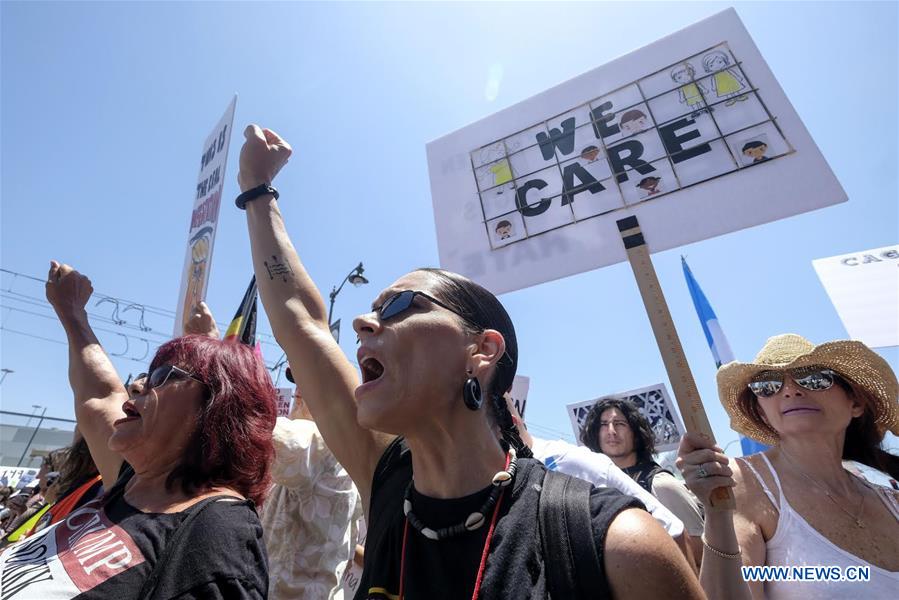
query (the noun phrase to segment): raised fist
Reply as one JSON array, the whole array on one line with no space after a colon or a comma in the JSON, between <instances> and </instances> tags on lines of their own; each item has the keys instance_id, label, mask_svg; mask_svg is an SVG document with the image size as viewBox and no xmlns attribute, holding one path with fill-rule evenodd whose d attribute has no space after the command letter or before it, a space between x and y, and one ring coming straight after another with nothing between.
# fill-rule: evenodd
<instances>
[{"instance_id":1,"label":"raised fist","mask_svg":"<svg viewBox=\"0 0 899 600\"><path fill-rule=\"evenodd\" d=\"M220 333L212 314L205 302L200 302L193 307L190 313L188 320L184 322L183 331L184 335L203 335L216 339L220 339Z\"/></svg>"},{"instance_id":2,"label":"raised fist","mask_svg":"<svg viewBox=\"0 0 899 600\"><path fill-rule=\"evenodd\" d=\"M93 292L93 288L90 279L75 270L71 266L51 260L47 283L45 287L47 299L54 308L60 318L78 316L84 312L84 308Z\"/></svg>"},{"instance_id":3,"label":"raised fist","mask_svg":"<svg viewBox=\"0 0 899 600\"><path fill-rule=\"evenodd\" d=\"M241 192L248 190L263 184L271 184L278 173L288 160L292 152L290 145L273 131L269 129L263 129L252 123L244 130L245 141L240 151L238 181Z\"/></svg>"}]
</instances>

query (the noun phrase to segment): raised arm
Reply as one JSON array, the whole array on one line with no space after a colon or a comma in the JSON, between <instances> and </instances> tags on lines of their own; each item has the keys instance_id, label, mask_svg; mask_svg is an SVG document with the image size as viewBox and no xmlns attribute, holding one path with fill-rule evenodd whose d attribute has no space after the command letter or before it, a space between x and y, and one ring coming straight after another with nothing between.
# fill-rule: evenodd
<instances>
[{"instance_id":1,"label":"raised arm","mask_svg":"<svg viewBox=\"0 0 899 600\"><path fill-rule=\"evenodd\" d=\"M69 266L52 260L46 287L46 297L53 307L66 333L69 349L69 378L74 397L77 426L87 442L92 457L107 488L116 481L122 462L121 456L108 448L107 443L113 431L113 422L125 416L122 406L127 397L124 386L111 362L96 337L89 323L85 306L93 291L90 280Z\"/></svg>"},{"instance_id":2,"label":"raised arm","mask_svg":"<svg viewBox=\"0 0 899 600\"><path fill-rule=\"evenodd\" d=\"M279 345L284 349L294 377L327 445L357 485L367 511L373 473L378 460L392 437L361 428L357 423L354 391L360 381L357 371L343 353L330 332L323 298L305 270L287 233L277 202L272 194L265 194L245 204L255 274L261 298ZM244 132L246 140L241 150L239 181L241 192L271 183L291 154L291 147L273 131L250 124Z\"/></svg>"}]
</instances>

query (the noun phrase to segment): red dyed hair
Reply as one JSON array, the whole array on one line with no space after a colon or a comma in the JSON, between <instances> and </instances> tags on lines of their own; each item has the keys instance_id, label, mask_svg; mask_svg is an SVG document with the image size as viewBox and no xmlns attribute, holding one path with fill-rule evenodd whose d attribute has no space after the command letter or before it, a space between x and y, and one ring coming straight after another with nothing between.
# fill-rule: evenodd
<instances>
[{"instance_id":1,"label":"red dyed hair","mask_svg":"<svg viewBox=\"0 0 899 600\"><path fill-rule=\"evenodd\" d=\"M176 365L207 384L208 390L204 407L182 463L172 471L166 482L168 489L178 484L187 495L209 486L226 487L237 491L258 505L262 504L270 484L270 466L274 456L272 435L277 415L277 394L263 361L246 345L213 339L205 336L192 335L171 340L159 348L150 366L150 371L161 365Z\"/></svg>"}]
</instances>

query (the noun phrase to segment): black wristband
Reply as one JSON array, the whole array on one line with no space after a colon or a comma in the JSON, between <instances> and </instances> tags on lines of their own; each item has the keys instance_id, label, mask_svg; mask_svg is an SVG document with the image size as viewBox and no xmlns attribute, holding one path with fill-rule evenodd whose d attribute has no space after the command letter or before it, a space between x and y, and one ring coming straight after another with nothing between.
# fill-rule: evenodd
<instances>
[{"instance_id":1,"label":"black wristband","mask_svg":"<svg viewBox=\"0 0 899 600\"><path fill-rule=\"evenodd\" d=\"M279 198L279 194L277 190L269 184L261 184L242 193L236 198L235 203L238 208L244 211L246 203L255 199L263 195L271 194L276 200Z\"/></svg>"}]
</instances>

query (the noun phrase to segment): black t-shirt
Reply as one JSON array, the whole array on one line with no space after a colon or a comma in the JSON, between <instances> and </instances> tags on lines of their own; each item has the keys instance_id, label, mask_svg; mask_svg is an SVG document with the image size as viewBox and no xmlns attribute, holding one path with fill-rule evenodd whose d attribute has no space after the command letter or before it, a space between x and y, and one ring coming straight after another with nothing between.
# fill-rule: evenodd
<instances>
[{"instance_id":1,"label":"black t-shirt","mask_svg":"<svg viewBox=\"0 0 899 600\"><path fill-rule=\"evenodd\" d=\"M176 546L166 548L188 513L143 513L126 502L121 491L134 472L128 467L107 495L91 501L69 514L67 518L6 549L0 557L0 577L2 581L2 600L65 598L77 600L132 600L137 598L145 581L165 550L170 556L153 595L154 599L261 599L266 597L268 588L267 560L262 539L262 528L250 502L225 500L213 502L189 525Z\"/></svg>"},{"instance_id":2,"label":"black t-shirt","mask_svg":"<svg viewBox=\"0 0 899 600\"><path fill-rule=\"evenodd\" d=\"M638 463L630 467L626 467L621 469L649 493L653 494L652 485L654 477L659 473L664 472L673 475L672 473L654 461L650 460L642 463Z\"/></svg>"},{"instance_id":3,"label":"black t-shirt","mask_svg":"<svg viewBox=\"0 0 899 600\"><path fill-rule=\"evenodd\" d=\"M511 489L505 492L486 563L480 594L482 600L542 600L548 597L538 520L538 503L545 467L534 459L519 459L516 477ZM385 451L374 473L365 552L365 566L355 600L385 600L396 597L399 591L400 562L404 530L403 495L412 475L411 453L403 438L398 438ZM409 600L428 599L464 600L471 598L492 514L487 514L488 521L478 530L435 542L426 538L409 525L405 563L404 597ZM435 529L460 523L472 512L478 510L490 491L489 487L470 496L448 500L428 498L413 491L412 502L414 512L426 526ZM598 567L601 577L605 579L602 560L605 536L611 521L624 509L643 506L637 499L609 489L593 488L590 501L593 518L593 539L600 559Z\"/></svg>"}]
</instances>

